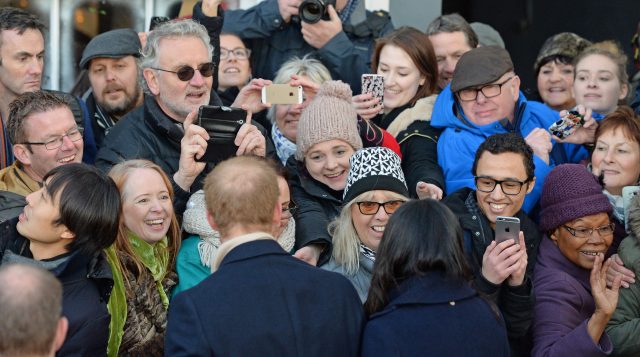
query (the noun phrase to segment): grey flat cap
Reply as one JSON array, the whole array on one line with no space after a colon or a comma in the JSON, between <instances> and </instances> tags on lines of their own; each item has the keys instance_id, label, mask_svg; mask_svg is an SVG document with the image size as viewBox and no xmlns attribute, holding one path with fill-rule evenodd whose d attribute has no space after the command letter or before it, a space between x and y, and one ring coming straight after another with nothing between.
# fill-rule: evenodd
<instances>
[{"instance_id":1,"label":"grey flat cap","mask_svg":"<svg viewBox=\"0 0 640 357\"><path fill-rule=\"evenodd\" d=\"M514 66L509 54L504 48L497 46L481 46L463 54L459 60L454 71L451 83L451 91L455 93L463 89L484 85L493 82L509 71L513 70Z\"/></svg>"},{"instance_id":2,"label":"grey flat cap","mask_svg":"<svg viewBox=\"0 0 640 357\"><path fill-rule=\"evenodd\" d=\"M91 40L84 49L80 63L80 68L86 68L91 60L95 58L120 58L128 55L139 56L141 48L141 44L137 33L131 29L116 29L98 35Z\"/></svg>"}]
</instances>

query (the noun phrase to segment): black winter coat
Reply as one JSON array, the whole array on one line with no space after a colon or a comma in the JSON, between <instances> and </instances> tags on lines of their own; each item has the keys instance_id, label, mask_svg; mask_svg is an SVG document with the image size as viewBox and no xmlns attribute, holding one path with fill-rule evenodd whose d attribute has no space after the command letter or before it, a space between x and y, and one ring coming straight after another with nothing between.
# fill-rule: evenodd
<instances>
[{"instance_id":1,"label":"black winter coat","mask_svg":"<svg viewBox=\"0 0 640 357\"><path fill-rule=\"evenodd\" d=\"M294 214L296 225L296 250L310 244L317 243L326 244L326 248L320 258L317 265L320 266L326 262L331 256L331 246L332 238L328 231L328 225L333 219L339 215L342 205L342 200L336 197L336 192L330 192L328 187L318 182L309 175L303 162L297 161L293 155L288 159L286 168L289 179L289 183L292 199L298 207Z\"/></svg>"},{"instance_id":2,"label":"black winter coat","mask_svg":"<svg viewBox=\"0 0 640 357\"><path fill-rule=\"evenodd\" d=\"M541 236L535 223L521 210L514 216L520 219L521 225L520 227L524 234L528 258L527 270L524 284L518 287L511 287L506 283L496 285L486 280L481 273L483 256L486 249L494 238L494 232L488 220L477 205L475 191L469 188L463 188L446 197L443 201L453 212L458 218L464 232L465 241L471 240L472 246L472 252L465 252L470 266L474 275L474 285L478 291L494 301L504 316L513 356L529 356L531 347L530 328L533 316L534 299L532 285L532 278Z\"/></svg>"},{"instance_id":3,"label":"black winter coat","mask_svg":"<svg viewBox=\"0 0 640 357\"><path fill-rule=\"evenodd\" d=\"M62 282L63 290L62 313L69 321L68 330L65 341L61 348L57 353L58 356L106 356L109 331L110 315L107 309L107 304L113 285L112 273L103 252L90 256L77 251L69 253L70 259L50 271ZM0 224L0 265L6 250L10 250L14 253L31 259L28 241L18 233L16 229L17 219L13 219Z\"/></svg>"}]
</instances>

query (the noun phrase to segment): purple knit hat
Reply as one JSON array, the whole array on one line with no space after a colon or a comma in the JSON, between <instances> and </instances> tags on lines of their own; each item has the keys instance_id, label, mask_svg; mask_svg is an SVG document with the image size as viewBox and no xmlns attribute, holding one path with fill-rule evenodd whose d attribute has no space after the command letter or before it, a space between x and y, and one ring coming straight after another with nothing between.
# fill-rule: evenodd
<instances>
[{"instance_id":1,"label":"purple knit hat","mask_svg":"<svg viewBox=\"0 0 640 357\"><path fill-rule=\"evenodd\" d=\"M551 171L545 179L542 191L540 221L539 228L544 232L550 231L566 223L579 218L603 212L611 213L612 207L608 199L603 193L603 189L596 178L585 166L577 164L564 164L558 166Z\"/></svg>"}]
</instances>

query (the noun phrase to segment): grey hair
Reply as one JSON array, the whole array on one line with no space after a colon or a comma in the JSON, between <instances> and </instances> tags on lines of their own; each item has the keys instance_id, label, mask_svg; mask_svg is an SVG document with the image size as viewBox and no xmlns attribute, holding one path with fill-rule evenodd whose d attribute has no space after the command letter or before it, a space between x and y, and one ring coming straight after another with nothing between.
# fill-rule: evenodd
<instances>
[{"instance_id":1,"label":"grey hair","mask_svg":"<svg viewBox=\"0 0 640 357\"><path fill-rule=\"evenodd\" d=\"M332 79L330 72L320 61L307 55L302 58L295 56L284 63L279 69L273 81L274 84L284 84L289 83L292 75L304 75L317 84L321 84ZM276 105L274 105L267 111L267 118L273 123L275 123L275 115Z\"/></svg>"},{"instance_id":2,"label":"grey hair","mask_svg":"<svg viewBox=\"0 0 640 357\"><path fill-rule=\"evenodd\" d=\"M347 275L355 275L359 269L360 249L360 239L353 224L352 215L352 206L359 202L372 200L375 191L367 191L357 196L352 200L344 205L338 217L331 222L328 227L329 232L332 236L332 258L337 264L341 266ZM409 201L409 198L395 192L387 191L385 194L387 200L396 200Z\"/></svg>"},{"instance_id":3,"label":"grey hair","mask_svg":"<svg viewBox=\"0 0 640 357\"><path fill-rule=\"evenodd\" d=\"M470 48L474 48L478 47L479 41L476 33L467 21L460 15L456 13L451 13L453 14L442 15L433 20L427 27L426 34L430 36L442 33L462 32L466 39L467 43Z\"/></svg>"},{"instance_id":4,"label":"grey hair","mask_svg":"<svg viewBox=\"0 0 640 357\"><path fill-rule=\"evenodd\" d=\"M208 55L208 59L212 61L213 47L210 42L210 38L206 28L202 25L195 21L190 19L180 20L166 22L158 26L152 31L148 35L145 47L141 51L141 55L138 60L138 67L141 69L140 74L144 69L149 68L157 67L159 60L159 47L161 39L170 38L193 37L200 39L207 49ZM145 92L149 93L148 87L144 78L140 79Z\"/></svg>"}]
</instances>

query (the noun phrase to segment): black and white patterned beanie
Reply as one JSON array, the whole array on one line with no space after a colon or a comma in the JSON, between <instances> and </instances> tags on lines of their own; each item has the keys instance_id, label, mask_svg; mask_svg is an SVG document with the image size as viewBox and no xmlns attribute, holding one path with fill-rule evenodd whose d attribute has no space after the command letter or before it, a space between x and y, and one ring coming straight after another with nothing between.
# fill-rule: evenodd
<instances>
[{"instance_id":1,"label":"black and white patterned beanie","mask_svg":"<svg viewBox=\"0 0 640 357\"><path fill-rule=\"evenodd\" d=\"M406 184L405 178L401 168L401 161L397 154L385 147L371 147L358 150L350 159L350 170L348 176L347 183L344 190L343 202L349 202L362 193L374 190L385 190L395 192L405 196L409 198L409 193Z\"/></svg>"}]
</instances>

